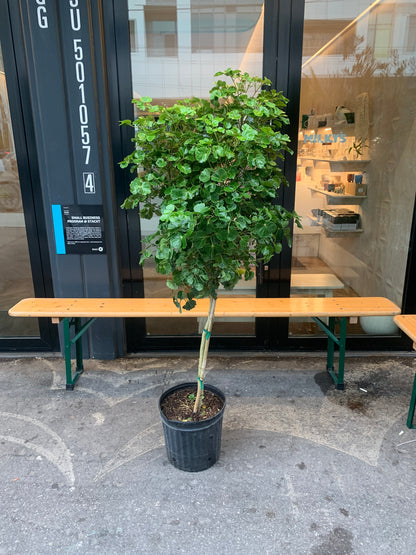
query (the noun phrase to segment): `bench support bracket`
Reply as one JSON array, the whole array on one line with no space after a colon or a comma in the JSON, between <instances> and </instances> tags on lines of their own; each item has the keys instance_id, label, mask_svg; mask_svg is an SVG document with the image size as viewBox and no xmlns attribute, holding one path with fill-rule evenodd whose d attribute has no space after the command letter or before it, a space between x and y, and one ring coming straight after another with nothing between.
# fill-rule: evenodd
<instances>
[{"instance_id":1,"label":"bench support bracket","mask_svg":"<svg viewBox=\"0 0 416 555\"><path fill-rule=\"evenodd\" d=\"M62 318L64 337L64 348L66 372L66 390L73 390L76 383L83 370L82 336L95 321L96 317L88 319L84 324L81 324L81 318ZM327 370L335 384L337 390L344 390L344 371L346 342L347 326L347 317L340 318L340 329L339 338L335 333L335 317L329 317L327 323L317 317L311 317L327 335ZM416 403L416 374L407 424L410 428L413 419ZM71 360L71 351L74 344L75 346L76 367L73 375ZM335 344L339 349L338 372L335 371L334 360ZM73 336L71 339L71 328L74 328Z\"/></svg>"},{"instance_id":2,"label":"bench support bracket","mask_svg":"<svg viewBox=\"0 0 416 555\"><path fill-rule=\"evenodd\" d=\"M80 318L65 318L61 321L63 322L64 342L64 348L66 372L66 390L73 390L76 383L83 370L82 336L86 331L94 322L97 318L92 318L88 320L82 326ZM72 345L75 345L76 362L75 375L72 374L71 353L71 349ZM74 327L74 333L71 340L71 327Z\"/></svg>"},{"instance_id":3,"label":"bench support bracket","mask_svg":"<svg viewBox=\"0 0 416 555\"><path fill-rule=\"evenodd\" d=\"M327 335L327 370L334 382L337 390L344 390L344 372L345 356L347 327L347 317L340 318L340 332L339 337L336 336L335 331L335 317L329 317L328 324L316 316L312 318ZM335 345L337 345L339 350L338 373L335 372L334 361L334 357Z\"/></svg>"}]
</instances>

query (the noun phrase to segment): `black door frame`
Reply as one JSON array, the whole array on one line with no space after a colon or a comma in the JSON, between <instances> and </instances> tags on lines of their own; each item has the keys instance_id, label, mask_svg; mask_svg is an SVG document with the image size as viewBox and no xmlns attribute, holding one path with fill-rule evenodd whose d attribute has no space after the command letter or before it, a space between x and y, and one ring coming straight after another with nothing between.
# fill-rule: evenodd
<instances>
[{"instance_id":1,"label":"black door frame","mask_svg":"<svg viewBox=\"0 0 416 555\"><path fill-rule=\"evenodd\" d=\"M36 297L53 296L52 279L48 249L41 189L31 106L30 92L28 86L26 61L19 9L19 3L9 0L0 0L0 34L4 65L7 78L7 86L19 176L33 282ZM57 327L52 325L49 319L39 319L39 337L0 337L0 351L55 351L59 349L59 343Z\"/></svg>"},{"instance_id":2,"label":"black door frame","mask_svg":"<svg viewBox=\"0 0 416 555\"><path fill-rule=\"evenodd\" d=\"M282 91L289 98L288 115L291 122L287 129L294 154L286 157L282 164L282 169L291 186L280 190L280 199L286 208L292 210L295 202L296 162L301 80L302 45L304 14L304 0L265 0L263 72L272 82L272 87ZM116 10L114 0L103 0L103 8L106 39L106 54L109 74L118 78L109 80L110 118L114 122L133 118L133 109L131 103L132 79L131 74L127 0L117 2ZM256 336L249 337L211 337L212 349L277 350L320 351L326 348L326 337L288 337L288 319L256 319ZM123 245L121 256L122 263L123 295L127 297L142 297L144 291L142 270L138 264L140 222L136 213L119 209L118 223ZM134 352L149 350L196 349L199 343L199 336L145 336L145 321L126 320L127 351ZM284 247L282 253L274 258L268 266L257 268L257 297L289 297L292 252L289 247ZM113 126L112 133L115 178L117 184L116 199L119 206L129 193L129 174L119 169L118 163L131 149L132 130ZM385 350L388 342L388 348L395 350L409 348L409 343L402 333L401 337L349 337L349 348L360 350ZM404 297L403 312L416 311L414 295L407 293ZM405 288L416 279L416 260L408 268Z\"/></svg>"}]
</instances>

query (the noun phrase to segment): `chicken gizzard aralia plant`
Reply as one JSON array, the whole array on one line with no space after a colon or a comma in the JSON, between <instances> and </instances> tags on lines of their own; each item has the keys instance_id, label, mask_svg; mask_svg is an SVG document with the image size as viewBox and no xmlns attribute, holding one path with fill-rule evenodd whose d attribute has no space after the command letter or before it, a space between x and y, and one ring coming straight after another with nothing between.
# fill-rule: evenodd
<instances>
[{"instance_id":1,"label":"chicken gizzard aralia plant","mask_svg":"<svg viewBox=\"0 0 416 555\"><path fill-rule=\"evenodd\" d=\"M172 106L154 105L148 96L133 100L139 115L135 121L125 120L121 124L134 127L134 150L121 163L122 168L130 167L135 176L130 185L131 195L122 203L125 209L139 209L141 218L159 217L157 231L145 238L140 263L154 257L157 272L167 276L167 285L172 291L173 301L179 310L191 310L199 298L209 298L209 312L201 337L196 396L194 412L200 411L209 345L219 287L231 291L240 279L251 280L254 276L253 268L256 264L269 262L273 255L281 252L283 238L291 245L291 219L300 227L298 215L283 208L278 199L279 186L288 184L276 160L291 152L289 146L289 136L282 131L288 120L285 111L287 100L281 93L271 89L269 80L251 76L238 70L227 69L214 75L228 80L218 80L210 91L208 99L191 98L178 101Z\"/></svg>"}]
</instances>

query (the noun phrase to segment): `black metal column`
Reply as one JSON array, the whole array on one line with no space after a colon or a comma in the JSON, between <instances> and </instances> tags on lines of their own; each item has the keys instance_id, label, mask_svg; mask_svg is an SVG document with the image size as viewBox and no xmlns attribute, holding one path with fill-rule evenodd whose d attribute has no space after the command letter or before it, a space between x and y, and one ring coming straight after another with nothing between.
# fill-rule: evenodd
<instances>
[{"instance_id":1,"label":"black metal column","mask_svg":"<svg viewBox=\"0 0 416 555\"><path fill-rule=\"evenodd\" d=\"M295 198L296 161L300 95L304 8L304 0L265 0L263 74L271 80L273 88L282 92L289 100L287 108L290 124L285 130L291 139L291 148L294 152L292 156L287 154L281 164L282 170L290 185L289 188L282 186L279 191L279 201L289 210L293 210ZM290 295L290 277L292 250L283 244L283 250L281 254L273 258L267 266L259 270L257 294L262 297L285 297ZM259 319L256 326L257 334L267 347L275 348L281 344L287 342L288 326L288 321L284 319Z\"/></svg>"},{"instance_id":2,"label":"black metal column","mask_svg":"<svg viewBox=\"0 0 416 555\"><path fill-rule=\"evenodd\" d=\"M44 0L36 2L22 0L11 4L11 9L20 11L24 37L24 46L28 63L28 85L31 99L49 251L51 260L54 294L58 297L116 297L120 295L117 245L112 175L112 154L109 146L107 92L107 79L103 57L101 0ZM65 206L86 206L95 207L104 214L103 221L105 245L98 254L58 254L56 226L52 216L52 205ZM84 347L85 352L96 358L111 358L123 354L122 321L101 321L92 329Z\"/></svg>"}]
</instances>

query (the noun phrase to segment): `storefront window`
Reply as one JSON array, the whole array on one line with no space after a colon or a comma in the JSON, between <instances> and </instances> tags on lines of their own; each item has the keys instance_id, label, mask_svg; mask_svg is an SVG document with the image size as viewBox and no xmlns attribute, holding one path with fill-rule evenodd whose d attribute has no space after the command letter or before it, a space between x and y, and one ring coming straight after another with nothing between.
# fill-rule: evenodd
<instances>
[{"instance_id":1,"label":"storefront window","mask_svg":"<svg viewBox=\"0 0 416 555\"><path fill-rule=\"evenodd\" d=\"M263 52L263 2L259 0L230 0L214 3L205 0L129 0L129 20L133 90L133 97L150 96L157 104L172 105L176 100L190 96L207 97L214 80L214 74L229 67L242 70L258 76L262 76ZM195 319L146 319L147 335L186 335L200 333L202 324ZM165 285L167 277L156 275L154 263L147 261L144 267L144 288L146 297L171 297L171 292ZM227 320L223 322L216 319L216 335L255 335L254 319ZM256 296L256 282L240 282L232 294L248 296ZM142 238L154 232L157 220L141 220Z\"/></svg>"},{"instance_id":2,"label":"storefront window","mask_svg":"<svg viewBox=\"0 0 416 555\"><path fill-rule=\"evenodd\" d=\"M34 296L33 284L22 204L12 127L6 84L6 79L1 48L0 49L0 269L0 337L39 336L39 331L37 319L21 318L12 318L8 316L8 309L22 298Z\"/></svg>"},{"instance_id":3,"label":"storefront window","mask_svg":"<svg viewBox=\"0 0 416 555\"><path fill-rule=\"evenodd\" d=\"M415 192L415 168L414 153L416 138L415 112L416 100L416 57L414 35L416 3L397 0L392 2L364 2L359 0L343 3L336 0L305 1L305 37L303 53L295 209L302 217L304 230L295 230L292 264L291 295L344 296L386 296L401 307ZM311 322L291 321L290 329L291 336L320 334L319 329ZM378 333L377 329L368 328L368 322L350 324L349 334ZM384 333L395 334L395 327L386 321Z\"/></svg>"}]
</instances>

